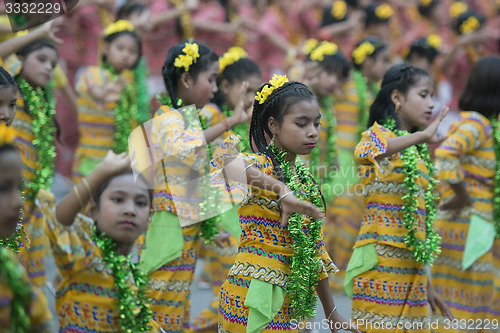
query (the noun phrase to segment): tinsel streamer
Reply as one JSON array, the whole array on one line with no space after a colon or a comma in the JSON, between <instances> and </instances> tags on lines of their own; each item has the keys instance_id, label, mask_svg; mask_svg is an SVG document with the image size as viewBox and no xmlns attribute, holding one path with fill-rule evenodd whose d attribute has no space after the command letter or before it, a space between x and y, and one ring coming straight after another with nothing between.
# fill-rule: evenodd
<instances>
[{"instance_id":1,"label":"tinsel streamer","mask_svg":"<svg viewBox=\"0 0 500 333\"><path fill-rule=\"evenodd\" d=\"M243 152L250 152L249 132L249 128L248 123L242 123L232 128L233 132L238 135L242 138L239 143L240 151ZM223 115L227 117L227 118L233 115L234 111L235 110L229 110L227 106L228 105L223 104L221 112L222 111Z\"/></svg>"},{"instance_id":2,"label":"tinsel streamer","mask_svg":"<svg viewBox=\"0 0 500 333\"><path fill-rule=\"evenodd\" d=\"M421 144L406 148L402 153L402 159L403 167L402 172L405 176L404 182L407 192L402 198L403 202L403 218L405 226L408 232L404 239L408 249L412 251L417 262L421 262L432 265L435 259L440 252L440 237L433 228L433 224L436 218L437 206L438 198L434 190L437 182L434 178L435 168L430 157L430 153L426 144ZM417 184L417 180L420 175L420 171L417 166L421 158L424 162L429 174L429 184L424 196L426 216L425 223L425 231L426 237L424 242L420 240L415 236L418 226L416 221L417 203L418 205L417 194L419 188ZM392 117L386 122L385 127L391 130L398 136L408 135L409 132L395 128L395 121Z\"/></svg>"},{"instance_id":3,"label":"tinsel streamer","mask_svg":"<svg viewBox=\"0 0 500 333\"><path fill-rule=\"evenodd\" d=\"M320 178L319 167L321 163L319 148L315 148L311 153L311 157L310 170L315 178L317 183L322 183L326 185L332 184L334 179L332 176L334 169L336 158L336 142L337 138L336 134L337 124L333 106L335 102L333 96L330 96L321 98L321 103L326 122L327 130L327 137L326 152L324 152L325 159L324 164L326 167L326 173L321 181ZM328 188L327 194L324 199L328 202L331 198L333 194L333 190Z\"/></svg>"},{"instance_id":4,"label":"tinsel streamer","mask_svg":"<svg viewBox=\"0 0 500 333\"><path fill-rule=\"evenodd\" d=\"M493 116L490 120L492 125L494 144L494 150L496 158L496 166L494 184L493 207L493 221L496 233L496 238L500 238L500 135L498 118Z\"/></svg>"},{"instance_id":5,"label":"tinsel streamer","mask_svg":"<svg viewBox=\"0 0 500 333\"><path fill-rule=\"evenodd\" d=\"M316 245L321 240L321 232L322 220L306 217L297 213L293 213L289 218L288 223L288 227L292 240L291 245L294 251L294 255L291 259L290 272L288 276L287 291L291 298L290 302L292 310L291 317L299 321L306 320L315 316L316 310L317 297L315 287L318 280L321 261L317 256ZM323 200L319 188L305 164L297 158L293 168L287 160L285 152L281 151L272 143L270 147L277 159L284 173L285 184L293 191L295 196L301 200L305 200L309 199L313 205L324 211Z\"/></svg>"},{"instance_id":6,"label":"tinsel streamer","mask_svg":"<svg viewBox=\"0 0 500 333\"><path fill-rule=\"evenodd\" d=\"M363 133L366 129L369 117L368 93L367 80L362 74L359 70L353 70L353 76L358 96L359 119L358 126L358 142L361 137L361 133ZM371 89L373 94L376 95L380 89L376 83L371 83Z\"/></svg>"},{"instance_id":7,"label":"tinsel streamer","mask_svg":"<svg viewBox=\"0 0 500 333\"><path fill-rule=\"evenodd\" d=\"M122 331L128 333L147 332L151 329L149 322L152 316L152 312L149 308L145 293L145 289L148 283L148 279L146 275L137 265L132 263L130 256L119 255L115 254L116 244L114 240L97 231L95 226L91 238L101 250L103 254L103 261L111 268L116 292L116 298L118 302L118 309L120 313L120 318L119 320ZM129 280L130 274L137 289L131 287Z\"/></svg>"},{"instance_id":8,"label":"tinsel streamer","mask_svg":"<svg viewBox=\"0 0 500 333\"><path fill-rule=\"evenodd\" d=\"M17 82L25 101L25 107L32 118L32 129L34 138L33 142L37 155L34 179L28 183L23 194L27 200L34 201L40 189L49 189L54 172L55 151L54 136L56 129L54 122L55 108L55 103L51 92L52 82L44 89L37 87L35 91L23 78L17 77Z\"/></svg>"},{"instance_id":9,"label":"tinsel streamer","mask_svg":"<svg viewBox=\"0 0 500 333\"><path fill-rule=\"evenodd\" d=\"M149 120L151 117L150 99L146 83L147 73L147 62L145 57L141 57L137 66L134 71L134 75L136 91L137 99L137 118L140 124L142 124Z\"/></svg>"},{"instance_id":10,"label":"tinsel streamer","mask_svg":"<svg viewBox=\"0 0 500 333\"><path fill-rule=\"evenodd\" d=\"M212 243L215 239L215 237L219 232L217 225L220 223L221 219L220 215L215 216L205 219L203 217L217 210L219 201L216 188L212 187L209 181L203 180L200 186L203 190L207 189L208 193L204 193L204 199L202 203L200 203L200 217L202 220L200 230L200 234L205 243ZM187 129L198 125L197 121L199 119L202 130L205 130L208 126L206 119L200 112L195 114L186 109L183 113L183 117L185 120ZM175 110L171 98L166 94L162 94L157 97L159 101L162 105L166 105ZM212 158L212 151L210 145L207 145L208 157ZM208 162L205 167L208 175L210 171L210 167ZM179 99L177 102L177 107L181 107L183 101Z\"/></svg>"},{"instance_id":11,"label":"tinsel streamer","mask_svg":"<svg viewBox=\"0 0 500 333\"><path fill-rule=\"evenodd\" d=\"M0 277L8 287L12 294L10 314L10 320L8 332L17 333L26 333L31 332L31 323L29 315L29 308L32 298L32 289L18 263L14 256L10 254L8 249L0 247Z\"/></svg>"}]
</instances>

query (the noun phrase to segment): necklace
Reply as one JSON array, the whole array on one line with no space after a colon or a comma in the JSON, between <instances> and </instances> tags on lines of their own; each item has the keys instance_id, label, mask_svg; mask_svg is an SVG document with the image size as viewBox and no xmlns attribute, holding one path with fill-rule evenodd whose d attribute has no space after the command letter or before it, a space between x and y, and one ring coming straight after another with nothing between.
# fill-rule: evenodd
<instances>
[{"instance_id":1,"label":"necklace","mask_svg":"<svg viewBox=\"0 0 500 333\"><path fill-rule=\"evenodd\" d=\"M500 135L498 118L493 116L490 120L492 127L493 131L494 149L496 157L496 167L494 183L493 209L494 217L494 225L496 232L496 237L500 239L500 176Z\"/></svg>"}]
</instances>

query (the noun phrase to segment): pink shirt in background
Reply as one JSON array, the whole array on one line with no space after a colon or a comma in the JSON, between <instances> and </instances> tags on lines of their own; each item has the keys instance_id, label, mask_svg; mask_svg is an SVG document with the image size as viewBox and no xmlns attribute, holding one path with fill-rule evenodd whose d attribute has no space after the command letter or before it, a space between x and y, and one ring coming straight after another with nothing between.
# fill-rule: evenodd
<instances>
[{"instance_id":1,"label":"pink shirt in background","mask_svg":"<svg viewBox=\"0 0 500 333\"><path fill-rule=\"evenodd\" d=\"M239 15L240 18L243 18L248 21L252 21L255 22L248 27L244 27L245 35L245 43L244 48L248 55L249 59L257 63L259 61L261 45L260 35L258 30L259 20L256 16L253 6L249 5L245 5L240 8Z\"/></svg>"},{"instance_id":2,"label":"pink shirt in background","mask_svg":"<svg viewBox=\"0 0 500 333\"><path fill-rule=\"evenodd\" d=\"M273 73L285 72L285 66L286 52L271 42L266 36L271 32L275 33L284 38L289 39L285 30L282 24L282 20L277 8L271 5L267 10L259 23L260 41L260 50L258 60L258 62L261 67L263 78L266 81L270 79Z\"/></svg>"},{"instance_id":3,"label":"pink shirt in background","mask_svg":"<svg viewBox=\"0 0 500 333\"><path fill-rule=\"evenodd\" d=\"M196 29L195 34L195 40L208 45L215 53L220 56L227 51L230 47L234 45L235 38L233 33L228 33L207 31ZM193 22L197 21L202 22L213 22L222 23L226 22L226 10L221 6L217 0L213 0L207 3L201 3L193 13L192 18Z\"/></svg>"}]
</instances>

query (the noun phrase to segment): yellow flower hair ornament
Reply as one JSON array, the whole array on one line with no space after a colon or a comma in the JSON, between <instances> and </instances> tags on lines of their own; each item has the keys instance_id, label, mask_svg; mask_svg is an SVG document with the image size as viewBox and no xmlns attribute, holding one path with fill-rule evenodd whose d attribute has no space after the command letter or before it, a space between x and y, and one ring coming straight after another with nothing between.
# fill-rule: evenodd
<instances>
[{"instance_id":1,"label":"yellow flower hair ornament","mask_svg":"<svg viewBox=\"0 0 500 333\"><path fill-rule=\"evenodd\" d=\"M326 41L322 41L317 47L313 49L309 55L310 59L316 61L320 62L324 60L324 56L329 55L333 55L337 52L338 48L338 46L334 43L333 43Z\"/></svg>"},{"instance_id":2,"label":"yellow flower hair ornament","mask_svg":"<svg viewBox=\"0 0 500 333\"><path fill-rule=\"evenodd\" d=\"M429 6L432 2L434 0L420 0L420 5L424 7L425 7Z\"/></svg>"},{"instance_id":3,"label":"yellow flower hair ornament","mask_svg":"<svg viewBox=\"0 0 500 333\"><path fill-rule=\"evenodd\" d=\"M340 20L344 19L347 13L347 6L345 1L337 0L333 2L332 7L331 14L335 19Z\"/></svg>"},{"instance_id":4,"label":"yellow flower hair ornament","mask_svg":"<svg viewBox=\"0 0 500 333\"><path fill-rule=\"evenodd\" d=\"M393 16L394 15L394 11L390 5L386 4L381 4L375 9L375 13L378 18L382 20L386 20Z\"/></svg>"},{"instance_id":5,"label":"yellow flower hair ornament","mask_svg":"<svg viewBox=\"0 0 500 333\"><path fill-rule=\"evenodd\" d=\"M178 68L183 68L187 72L192 64L196 62L200 55L199 54L199 48L198 44L194 43L187 42L182 50L183 54L179 55L174 61L174 66Z\"/></svg>"},{"instance_id":6,"label":"yellow flower hair ornament","mask_svg":"<svg viewBox=\"0 0 500 333\"><path fill-rule=\"evenodd\" d=\"M233 64L239 60L245 58L247 58L247 54L246 52L243 48L239 47L231 47L230 49L219 58L219 72L222 73L226 67Z\"/></svg>"},{"instance_id":7,"label":"yellow flower hair ornament","mask_svg":"<svg viewBox=\"0 0 500 333\"><path fill-rule=\"evenodd\" d=\"M0 125L0 147L3 146L10 144L13 144L16 136L16 132L14 128L6 125L7 124L3 123L1 124Z\"/></svg>"},{"instance_id":8,"label":"yellow flower hair ornament","mask_svg":"<svg viewBox=\"0 0 500 333\"><path fill-rule=\"evenodd\" d=\"M353 58L355 64L360 65L363 63L367 56L371 55L375 50L375 46L374 46L369 42L363 42L363 43L353 50L352 54Z\"/></svg>"},{"instance_id":9,"label":"yellow flower hair ornament","mask_svg":"<svg viewBox=\"0 0 500 333\"><path fill-rule=\"evenodd\" d=\"M312 51L319 43L319 41L315 39L311 38L307 40L302 50L305 55L309 55Z\"/></svg>"},{"instance_id":10,"label":"yellow flower hair ornament","mask_svg":"<svg viewBox=\"0 0 500 333\"><path fill-rule=\"evenodd\" d=\"M432 34L428 36L426 40L428 45L432 47L437 50L438 50L441 48L442 44L442 40L440 36L436 34Z\"/></svg>"},{"instance_id":11,"label":"yellow flower hair ornament","mask_svg":"<svg viewBox=\"0 0 500 333\"><path fill-rule=\"evenodd\" d=\"M106 27L104 32L105 36L108 36L112 34L124 31L134 31L134 27L132 23L130 21L126 20L119 20L113 23L112 23Z\"/></svg>"},{"instance_id":12,"label":"yellow flower hair ornament","mask_svg":"<svg viewBox=\"0 0 500 333\"><path fill-rule=\"evenodd\" d=\"M480 23L478 19L476 17L472 16L471 16L461 24L459 29L461 34L469 34L475 31L480 27Z\"/></svg>"},{"instance_id":13,"label":"yellow flower hair ornament","mask_svg":"<svg viewBox=\"0 0 500 333\"><path fill-rule=\"evenodd\" d=\"M258 104L262 104L267 100L268 96L272 94L272 92L281 87L286 83L289 82L289 81L286 75L279 75L275 74L268 84L265 85L260 92L257 92L255 99L260 103Z\"/></svg>"},{"instance_id":14,"label":"yellow flower hair ornament","mask_svg":"<svg viewBox=\"0 0 500 333\"><path fill-rule=\"evenodd\" d=\"M452 3L449 9L449 14L451 18L456 19L463 13L466 12L468 8L467 4L461 1L456 1Z\"/></svg>"}]
</instances>

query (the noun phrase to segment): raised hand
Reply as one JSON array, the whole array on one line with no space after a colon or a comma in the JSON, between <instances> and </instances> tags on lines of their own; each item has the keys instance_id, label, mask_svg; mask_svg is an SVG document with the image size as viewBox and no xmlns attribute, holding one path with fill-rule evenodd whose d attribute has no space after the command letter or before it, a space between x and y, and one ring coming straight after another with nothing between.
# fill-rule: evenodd
<instances>
[{"instance_id":1,"label":"raised hand","mask_svg":"<svg viewBox=\"0 0 500 333\"><path fill-rule=\"evenodd\" d=\"M41 31L43 35L43 38L49 39L56 44L62 44L63 40L55 36L55 35L59 30L63 22L63 18L58 18L45 23L41 26L40 27Z\"/></svg>"},{"instance_id":2,"label":"raised hand","mask_svg":"<svg viewBox=\"0 0 500 333\"><path fill-rule=\"evenodd\" d=\"M233 115L231 117L233 121L233 123L232 121L233 127L239 124L246 122L250 119L250 115L246 112L249 110L245 110L246 94L249 84L249 82L245 81L241 83L241 86L239 92L239 99L237 104L235 107Z\"/></svg>"},{"instance_id":3,"label":"raised hand","mask_svg":"<svg viewBox=\"0 0 500 333\"><path fill-rule=\"evenodd\" d=\"M130 156L124 152L120 154L116 154L110 150L109 150L102 163L98 166L102 172L106 173L109 176L113 176L121 174L129 170L132 166L131 160L134 160L135 153L132 151Z\"/></svg>"},{"instance_id":4,"label":"raised hand","mask_svg":"<svg viewBox=\"0 0 500 333\"><path fill-rule=\"evenodd\" d=\"M449 110L448 106L444 106L439 113L436 119L424 130L422 132L424 135L424 142L427 143L439 143L443 141L448 137L446 136L440 136L437 134L437 130L440 124L447 114Z\"/></svg>"}]
</instances>

